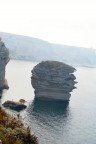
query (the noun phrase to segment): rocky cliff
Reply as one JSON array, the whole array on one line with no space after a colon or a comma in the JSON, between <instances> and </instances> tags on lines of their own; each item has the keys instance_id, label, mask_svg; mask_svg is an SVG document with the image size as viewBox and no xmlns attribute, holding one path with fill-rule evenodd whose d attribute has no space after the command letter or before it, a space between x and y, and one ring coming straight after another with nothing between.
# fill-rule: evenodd
<instances>
[{"instance_id":1,"label":"rocky cliff","mask_svg":"<svg viewBox=\"0 0 96 144\"><path fill-rule=\"evenodd\" d=\"M7 48L6 48L4 44L1 40L1 37L0 40L0 90L1 92L4 87L7 87L5 86L7 81L5 79L5 67L9 60L9 52Z\"/></svg>"},{"instance_id":2,"label":"rocky cliff","mask_svg":"<svg viewBox=\"0 0 96 144\"><path fill-rule=\"evenodd\" d=\"M42 62L36 65L32 71L32 75L31 80L32 85L35 90L35 97L36 99L47 100L61 100L68 101L70 97L70 92L75 88L74 85L77 82L73 81L76 79L74 75L72 74L75 70L76 69L68 65L61 62L53 61L44 61L46 62Z\"/></svg>"}]
</instances>

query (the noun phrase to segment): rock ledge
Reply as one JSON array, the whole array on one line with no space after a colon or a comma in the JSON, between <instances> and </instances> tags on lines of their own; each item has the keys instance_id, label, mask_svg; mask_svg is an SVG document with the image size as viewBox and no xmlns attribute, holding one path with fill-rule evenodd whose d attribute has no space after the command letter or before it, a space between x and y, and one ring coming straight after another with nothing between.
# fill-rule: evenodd
<instances>
[{"instance_id":1,"label":"rock ledge","mask_svg":"<svg viewBox=\"0 0 96 144\"><path fill-rule=\"evenodd\" d=\"M7 108L17 111L20 111L26 108L27 106L19 102L9 101L9 100L4 103L3 104L4 107Z\"/></svg>"}]
</instances>

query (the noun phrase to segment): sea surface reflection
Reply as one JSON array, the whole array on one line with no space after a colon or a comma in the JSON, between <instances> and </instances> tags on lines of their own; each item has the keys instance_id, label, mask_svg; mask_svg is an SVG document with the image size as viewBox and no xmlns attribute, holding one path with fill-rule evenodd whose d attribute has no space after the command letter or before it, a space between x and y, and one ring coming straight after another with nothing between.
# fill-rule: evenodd
<instances>
[{"instance_id":1,"label":"sea surface reflection","mask_svg":"<svg viewBox=\"0 0 96 144\"><path fill-rule=\"evenodd\" d=\"M36 133L36 134L39 138L39 140L40 144L44 144L44 143L48 144L56 139L55 144L57 144L61 142L61 139L60 134L62 137L62 130L61 130L62 128L64 133L64 128L66 132L66 129L68 118L70 114L69 107L69 103L67 102L65 102L43 101L34 100L30 106L28 108L26 112L21 115L24 117L25 117L25 122L29 125L30 125L32 130L37 132ZM56 137L56 134L58 138L54 138ZM39 137L43 137L43 139L41 138Z\"/></svg>"}]
</instances>

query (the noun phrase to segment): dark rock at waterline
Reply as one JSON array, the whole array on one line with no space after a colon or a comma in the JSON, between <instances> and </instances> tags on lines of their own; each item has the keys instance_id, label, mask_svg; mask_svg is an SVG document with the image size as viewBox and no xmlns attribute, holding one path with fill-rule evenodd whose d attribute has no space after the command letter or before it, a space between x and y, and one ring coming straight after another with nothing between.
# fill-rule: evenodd
<instances>
[{"instance_id":1,"label":"dark rock at waterline","mask_svg":"<svg viewBox=\"0 0 96 144\"><path fill-rule=\"evenodd\" d=\"M6 78L4 81L4 84L3 89L9 89L8 82Z\"/></svg>"},{"instance_id":2,"label":"dark rock at waterline","mask_svg":"<svg viewBox=\"0 0 96 144\"><path fill-rule=\"evenodd\" d=\"M2 96L2 91L0 91L0 100Z\"/></svg>"},{"instance_id":3,"label":"dark rock at waterline","mask_svg":"<svg viewBox=\"0 0 96 144\"><path fill-rule=\"evenodd\" d=\"M73 67L64 63L56 61L44 61L36 65L32 71L32 75L31 80L32 85L35 90L35 98L39 100L50 100L65 101L69 101L71 95L70 92L72 92L73 89L75 89L75 86L74 86L76 82L74 80L76 79L73 73L76 70Z\"/></svg>"},{"instance_id":4,"label":"dark rock at waterline","mask_svg":"<svg viewBox=\"0 0 96 144\"><path fill-rule=\"evenodd\" d=\"M2 104L5 108L8 108L16 111L20 111L26 108L27 106L21 103L12 101L6 101L6 102Z\"/></svg>"}]
</instances>

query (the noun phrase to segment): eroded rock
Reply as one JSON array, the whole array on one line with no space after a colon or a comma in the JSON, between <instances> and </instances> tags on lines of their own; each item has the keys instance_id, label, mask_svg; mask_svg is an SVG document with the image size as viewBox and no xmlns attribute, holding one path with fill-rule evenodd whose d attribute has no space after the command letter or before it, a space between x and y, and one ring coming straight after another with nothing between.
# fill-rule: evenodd
<instances>
[{"instance_id":1,"label":"eroded rock","mask_svg":"<svg viewBox=\"0 0 96 144\"><path fill-rule=\"evenodd\" d=\"M1 90L5 88L5 80L6 82L5 77L5 69L7 62L8 64L9 58L9 52L7 48L6 48L4 44L1 40L0 38L0 91L3 91ZM7 88L8 88L7 84L6 87Z\"/></svg>"},{"instance_id":2,"label":"eroded rock","mask_svg":"<svg viewBox=\"0 0 96 144\"><path fill-rule=\"evenodd\" d=\"M20 99L19 102L23 104L27 101L23 99Z\"/></svg>"},{"instance_id":3,"label":"eroded rock","mask_svg":"<svg viewBox=\"0 0 96 144\"><path fill-rule=\"evenodd\" d=\"M45 100L61 100L68 101L70 97L70 92L76 87L74 86L76 82L74 80L76 79L73 73L76 70L73 67L68 65L61 62L53 61L44 61L36 65L32 71L32 75L31 80L32 85L35 90L35 97L36 99Z\"/></svg>"},{"instance_id":4,"label":"eroded rock","mask_svg":"<svg viewBox=\"0 0 96 144\"><path fill-rule=\"evenodd\" d=\"M16 111L20 111L26 108L27 106L19 102L11 101L7 100L9 101L6 101L6 102L2 104L5 108L11 109Z\"/></svg>"}]
</instances>

